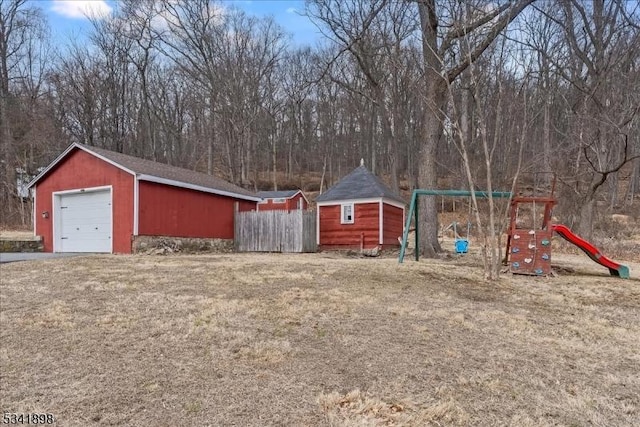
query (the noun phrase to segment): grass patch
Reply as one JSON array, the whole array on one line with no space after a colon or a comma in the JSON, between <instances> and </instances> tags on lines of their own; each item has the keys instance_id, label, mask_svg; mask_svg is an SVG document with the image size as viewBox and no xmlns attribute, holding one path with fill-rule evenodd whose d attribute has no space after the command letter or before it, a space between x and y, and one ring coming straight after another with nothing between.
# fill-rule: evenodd
<instances>
[{"instance_id":1,"label":"grass patch","mask_svg":"<svg viewBox=\"0 0 640 427\"><path fill-rule=\"evenodd\" d=\"M333 254L285 255L215 255L141 256L96 256L3 264L0 289L0 406L4 412L49 412L55 414L61 425L327 425L331 426L550 425L640 425L640 316L640 266L631 263L632 280L613 279L585 257L554 256L554 262L572 272L553 279L506 275L497 283L483 282L480 263L472 256L462 259L397 263L394 258L348 258Z\"/></svg>"}]
</instances>

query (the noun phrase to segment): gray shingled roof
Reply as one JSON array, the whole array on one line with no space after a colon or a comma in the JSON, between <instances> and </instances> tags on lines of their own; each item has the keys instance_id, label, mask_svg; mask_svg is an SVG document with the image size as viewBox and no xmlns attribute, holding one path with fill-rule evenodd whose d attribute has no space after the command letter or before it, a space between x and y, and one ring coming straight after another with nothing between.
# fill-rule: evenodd
<instances>
[{"instance_id":1,"label":"gray shingled roof","mask_svg":"<svg viewBox=\"0 0 640 427\"><path fill-rule=\"evenodd\" d=\"M374 175L363 166L360 166L353 171L324 193L316 198L316 202L321 202L347 200L359 199L376 198L382 197L402 203L406 203L400 196L391 190Z\"/></svg>"},{"instance_id":2,"label":"gray shingled roof","mask_svg":"<svg viewBox=\"0 0 640 427\"><path fill-rule=\"evenodd\" d=\"M257 193L259 197L264 198L283 198L287 199L292 197L300 191L301 190L285 190L281 191L260 191Z\"/></svg>"},{"instance_id":3,"label":"gray shingled roof","mask_svg":"<svg viewBox=\"0 0 640 427\"><path fill-rule=\"evenodd\" d=\"M138 175L146 175L167 180L176 181L177 183L188 184L205 188L258 199L259 198L255 193L228 182L220 178L211 175L148 160L96 147L77 144L71 146L91 152L92 152L109 160L129 170ZM30 185L38 181L49 172L51 166L40 175L34 179ZM59 157L54 163L60 161Z\"/></svg>"}]
</instances>

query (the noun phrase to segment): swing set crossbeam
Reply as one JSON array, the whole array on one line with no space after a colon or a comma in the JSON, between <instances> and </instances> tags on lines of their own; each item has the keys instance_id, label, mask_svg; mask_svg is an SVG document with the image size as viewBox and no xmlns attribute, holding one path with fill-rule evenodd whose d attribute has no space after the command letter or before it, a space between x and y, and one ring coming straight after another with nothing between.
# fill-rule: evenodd
<instances>
[{"instance_id":1,"label":"swing set crossbeam","mask_svg":"<svg viewBox=\"0 0 640 427\"><path fill-rule=\"evenodd\" d=\"M473 195L477 198L512 198L512 192L496 191L492 192L480 191L450 190L439 190L415 189L412 194L409 211L404 229L399 258L399 263L403 262L408 240L409 228L411 223L412 217L415 217L415 260L419 261L419 247L418 243L419 239L418 200L418 196L439 196L462 197L470 197Z\"/></svg>"}]
</instances>

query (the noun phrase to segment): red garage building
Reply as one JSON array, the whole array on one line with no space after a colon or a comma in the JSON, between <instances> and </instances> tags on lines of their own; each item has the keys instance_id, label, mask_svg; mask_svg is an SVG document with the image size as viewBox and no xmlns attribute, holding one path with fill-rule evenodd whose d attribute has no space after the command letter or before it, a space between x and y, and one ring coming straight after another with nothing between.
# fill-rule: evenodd
<instances>
[{"instance_id":1,"label":"red garage building","mask_svg":"<svg viewBox=\"0 0 640 427\"><path fill-rule=\"evenodd\" d=\"M213 176L85 145L72 144L29 184L34 193L34 233L42 237L45 252L87 252L132 253L132 243L136 236L163 236L234 239L234 211L236 203L240 211L255 210L257 202L261 200L256 194Z\"/></svg>"},{"instance_id":2,"label":"red garage building","mask_svg":"<svg viewBox=\"0 0 640 427\"><path fill-rule=\"evenodd\" d=\"M317 207L317 243L320 248L360 248L369 249L399 246L398 236L401 238L404 224L405 203L400 196L393 192L362 165L316 199Z\"/></svg>"},{"instance_id":3,"label":"red garage building","mask_svg":"<svg viewBox=\"0 0 640 427\"><path fill-rule=\"evenodd\" d=\"M285 210L289 212L293 210L307 210L308 206L308 201L301 190L288 190L284 191L261 191L256 194L263 199L258 204L258 211Z\"/></svg>"}]
</instances>

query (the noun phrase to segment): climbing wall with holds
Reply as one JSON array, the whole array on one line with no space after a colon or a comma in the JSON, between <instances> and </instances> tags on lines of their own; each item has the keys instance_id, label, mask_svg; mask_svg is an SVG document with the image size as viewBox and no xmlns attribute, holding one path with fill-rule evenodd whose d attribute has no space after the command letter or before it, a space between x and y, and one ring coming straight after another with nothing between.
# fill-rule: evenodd
<instances>
[{"instance_id":1,"label":"climbing wall with holds","mask_svg":"<svg viewBox=\"0 0 640 427\"><path fill-rule=\"evenodd\" d=\"M552 231L540 229L515 229L511 237L510 254L509 253L510 265L510 271L515 274L537 275L540 276L551 274L551 239Z\"/></svg>"}]
</instances>

